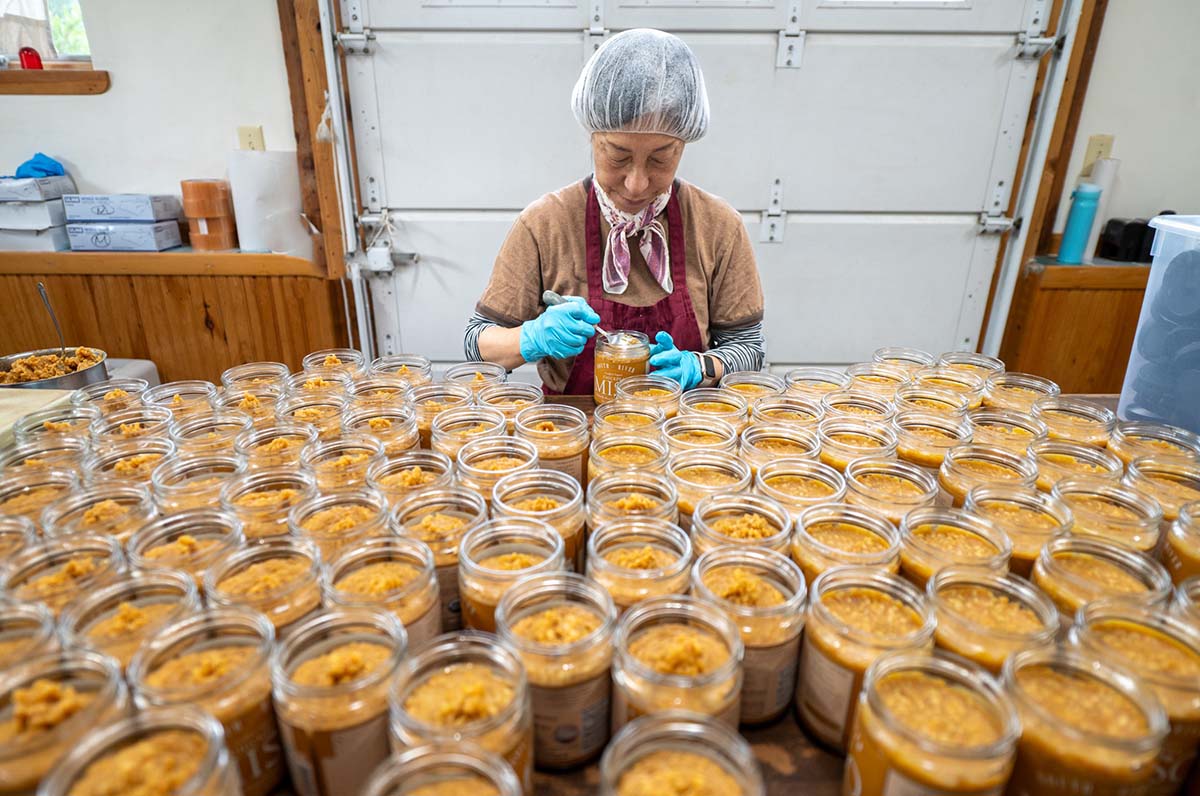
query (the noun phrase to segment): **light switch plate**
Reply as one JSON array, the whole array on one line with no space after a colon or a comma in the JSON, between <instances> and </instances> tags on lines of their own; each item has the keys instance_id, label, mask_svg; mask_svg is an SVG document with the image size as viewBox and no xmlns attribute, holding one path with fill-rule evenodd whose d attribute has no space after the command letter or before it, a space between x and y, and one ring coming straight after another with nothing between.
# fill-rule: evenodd
<instances>
[{"instance_id":1,"label":"light switch plate","mask_svg":"<svg viewBox=\"0 0 1200 796\"><path fill-rule=\"evenodd\" d=\"M1097 134L1089 137L1085 152L1083 166L1081 172L1082 176L1090 176L1095 162L1099 159L1111 157L1114 140L1114 136L1109 134Z\"/></svg>"},{"instance_id":2,"label":"light switch plate","mask_svg":"<svg viewBox=\"0 0 1200 796\"><path fill-rule=\"evenodd\" d=\"M265 139L262 126L238 126L238 132L239 148L243 150L265 151Z\"/></svg>"}]
</instances>

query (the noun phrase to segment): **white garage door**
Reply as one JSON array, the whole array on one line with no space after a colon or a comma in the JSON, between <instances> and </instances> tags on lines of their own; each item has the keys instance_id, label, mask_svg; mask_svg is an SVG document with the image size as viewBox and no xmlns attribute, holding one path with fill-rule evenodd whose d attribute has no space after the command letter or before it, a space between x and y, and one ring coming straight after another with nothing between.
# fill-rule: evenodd
<instances>
[{"instance_id":1,"label":"white garage door","mask_svg":"<svg viewBox=\"0 0 1200 796\"><path fill-rule=\"evenodd\" d=\"M692 46L703 64L712 106L711 133L686 151L680 175L729 200L741 211L755 242L767 296L768 359L773 367L860 360L881 344L908 344L936 351L975 346L1000 236L985 231L980 216L1006 208L1038 62L1023 55L1019 37L1040 34L1047 0L395 0L343 1L343 19L370 30L369 53L346 56L362 198L369 211L388 215L393 248L419 257L370 279L376 334L382 352L418 351L444 362L461 360L461 330L487 280L495 253L517 211L539 196L590 172L588 143L569 112L569 94L584 60L607 33L650 25L676 32Z\"/></svg>"}]
</instances>

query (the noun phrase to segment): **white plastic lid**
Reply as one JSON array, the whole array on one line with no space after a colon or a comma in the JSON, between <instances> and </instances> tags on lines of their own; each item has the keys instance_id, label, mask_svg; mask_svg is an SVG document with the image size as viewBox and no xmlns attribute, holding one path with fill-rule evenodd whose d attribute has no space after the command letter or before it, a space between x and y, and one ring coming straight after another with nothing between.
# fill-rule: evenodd
<instances>
[{"instance_id":1,"label":"white plastic lid","mask_svg":"<svg viewBox=\"0 0 1200 796\"><path fill-rule=\"evenodd\" d=\"M1148 222L1151 227L1174 234L1182 235L1195 239L1200 239L1200 216L1192 215L1164 215L1155 217Z\"/></svg>"}]
</instances>

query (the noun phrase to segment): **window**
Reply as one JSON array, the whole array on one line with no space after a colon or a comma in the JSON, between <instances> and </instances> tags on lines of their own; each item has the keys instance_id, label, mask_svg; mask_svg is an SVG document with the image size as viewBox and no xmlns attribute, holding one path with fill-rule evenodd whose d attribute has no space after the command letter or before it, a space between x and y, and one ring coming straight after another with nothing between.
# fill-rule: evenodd
<instances>
[{"instance_id":1,"label":"window","mask_svg":"<svg viewBox=\"0 0 1200 796\"><path fill-rule=\"evenodd\" d=\"M79 0L0 0L0 54L8 57L10 61L16 61L18 52L22 47L31 46L38 51L44 62L90 60L90 48L84 28Z\"/></svg>"}]
</instances>

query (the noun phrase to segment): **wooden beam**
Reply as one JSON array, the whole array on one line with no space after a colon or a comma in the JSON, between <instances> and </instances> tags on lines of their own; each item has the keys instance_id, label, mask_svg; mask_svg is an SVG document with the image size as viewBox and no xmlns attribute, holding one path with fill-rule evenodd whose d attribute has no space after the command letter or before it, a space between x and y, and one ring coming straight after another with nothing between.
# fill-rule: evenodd
<instances>
[{"instance_id":1,"label":"wooden beam","mask_svg":"<svg viewBox=\"0 0 1200 796\"><path fill-rule=\"evenodd\" d=\"M110 86L110 77L108 71L87 69L51 69L31 70L11 69L0 70L0 95L98 95L106 92Z\"/></svg>"},{"instance_id":2,"label":"wooden beam","mask_svg":"<svg viewBox=\"0 0 1200 796\"><path fill-rule=\"evenodd\" d=\"M167 251L163 252L0 252L0 274L17 275L40 274L81 275L210 276L284 276L325 277L325 271L309 260L283 254L236 252Z\"/></svg>"},{"instance_id":3,"label":"wooden beam","mask_svg":"<svg viewBox=\"0 0 1200 796\"><path fill-rule=\"evenodd\" d=\"M1063 265L1061 266L1045 266L1040 278L1040 289L1045 290L1135 290L1140 292L1145 290L1150 270L1149 266L1130 265L1126 266L1093 266Z\"/></svg>"}]
</instances>

